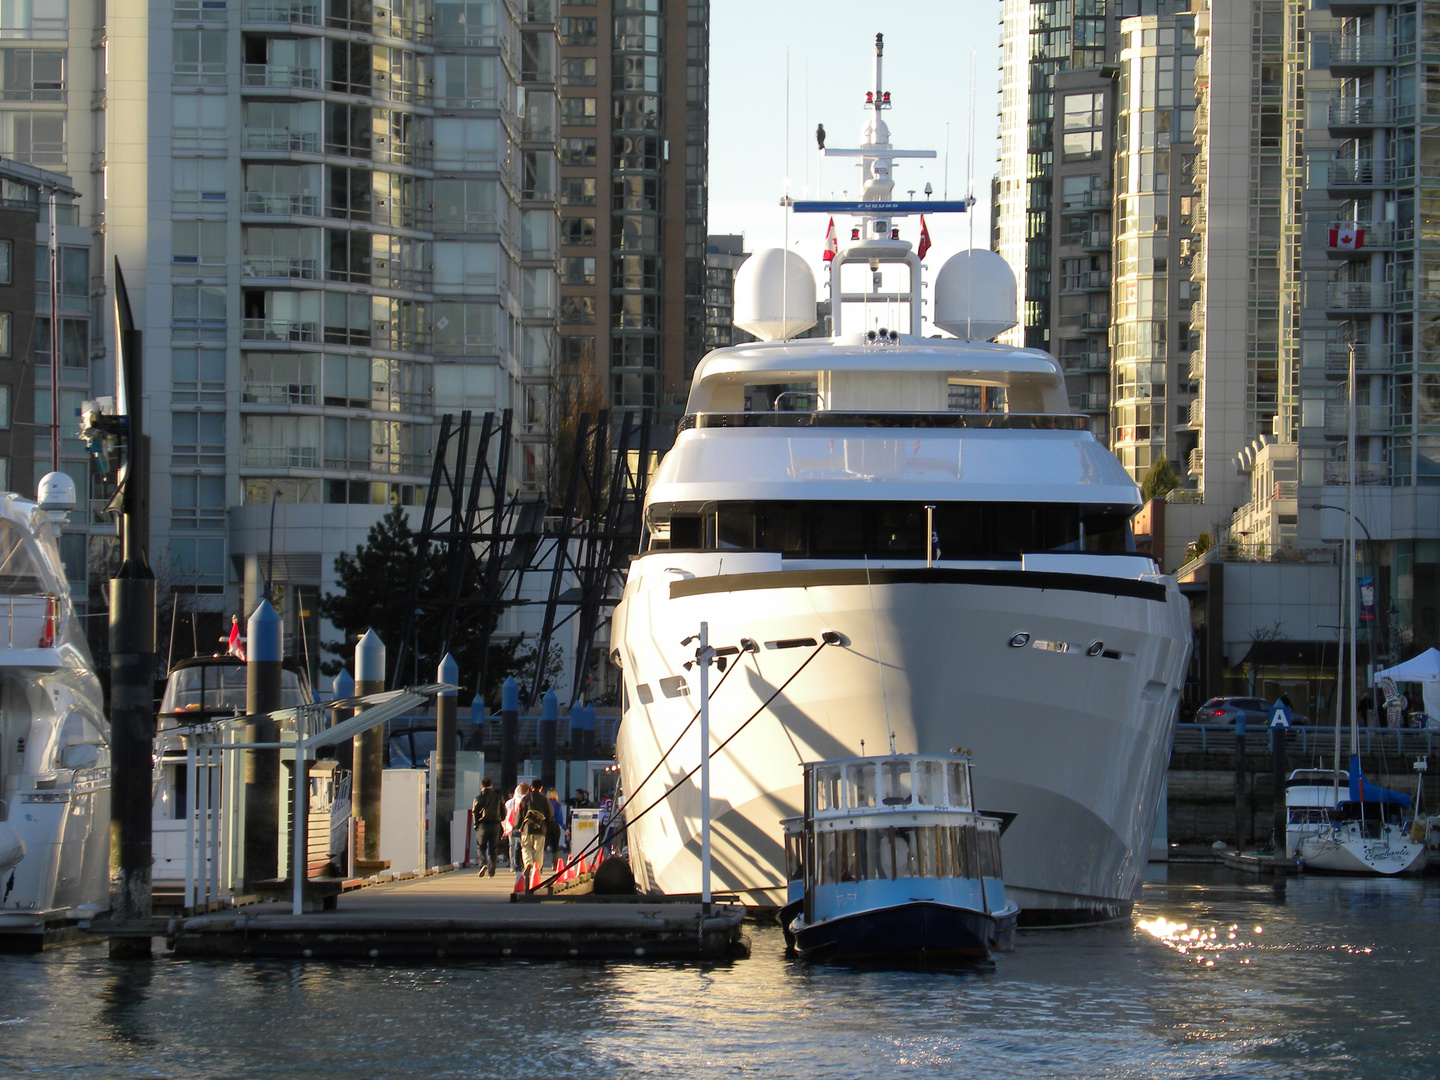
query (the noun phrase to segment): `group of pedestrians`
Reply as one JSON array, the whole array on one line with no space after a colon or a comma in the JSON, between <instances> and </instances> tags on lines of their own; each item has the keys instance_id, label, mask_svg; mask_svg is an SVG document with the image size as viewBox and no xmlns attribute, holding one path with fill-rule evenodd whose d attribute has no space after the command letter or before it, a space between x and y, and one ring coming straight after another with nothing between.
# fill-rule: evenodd
<instances>
[{"instance_id":1,"label":"group of pedestrians","mask_svg":"<svg viewBox=\"0 0 1440 1080\"><path fill-rule=\"evenodd\" d=\"M506 800L487 777L482 779L481 790L472 807L480 865L479 876L494 876L502 840L508 843L508 862L511 869L522 869L527 877L537 868L543 869L547 846L558 856L564 838L567 814L556 789L547 790L540 784L519 783L510 799Z\"/></svg>"}]
</instances>

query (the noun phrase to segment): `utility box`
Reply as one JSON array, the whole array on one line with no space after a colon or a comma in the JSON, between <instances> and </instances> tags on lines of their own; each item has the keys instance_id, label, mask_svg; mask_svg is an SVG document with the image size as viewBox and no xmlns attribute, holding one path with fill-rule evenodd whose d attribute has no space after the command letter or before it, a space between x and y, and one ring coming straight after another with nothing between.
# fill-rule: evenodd
<instances>
[{"instance_id":1,"label":"utility box","mask_svg":"<svg viewBox=\"0 0 1440 1080\"><path fill-rule=\"evenodd\" d=\"M598 849L598 843L600 811L596 809L571 809L570 814L571 842L570 851L573 855L588 850L588 858L592 857Z\"/></svg>"},{"instance_id":2,"label":"utility box","mask_svg":"<svg viewBox=\"0 0 1440 1080\"><path fill-rule=\"evenodd\" d=\"M381 793L381 829L380 860L388 861L392 872L421 871L425 869L426 841L426 771L418 769L387 769L382 772Z\"/></svg>"}]
</instances>

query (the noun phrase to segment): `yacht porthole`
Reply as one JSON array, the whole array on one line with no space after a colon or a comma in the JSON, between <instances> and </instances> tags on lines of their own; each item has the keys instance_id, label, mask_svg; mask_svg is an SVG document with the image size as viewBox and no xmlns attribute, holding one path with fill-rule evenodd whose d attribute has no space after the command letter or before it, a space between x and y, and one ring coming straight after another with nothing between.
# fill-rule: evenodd
<instances>
[{"instance_id":1,"label":"yacht porthole","mask_svg":"<svg viewBox=\"0 0 1440 1080\"><path fill-rule=\"evenodd\" d=\"M1104 645L1102 641L1095 641L1087 649L1087 656L1092 657L1099 655L1104 650Z\"/></svg>"},{"instance_id":2,"label":"yacht porthole","mask_svg":"<svg viewBox=\"0 0 1440 1080\"><path fill-rule=\"evenodd\" d=\"M1021 632L1015 634L1009 641L1010 646L1016 648L1021 648L1028 644L1030 640L1030 633Z\"/></svg>"}]
</instances>

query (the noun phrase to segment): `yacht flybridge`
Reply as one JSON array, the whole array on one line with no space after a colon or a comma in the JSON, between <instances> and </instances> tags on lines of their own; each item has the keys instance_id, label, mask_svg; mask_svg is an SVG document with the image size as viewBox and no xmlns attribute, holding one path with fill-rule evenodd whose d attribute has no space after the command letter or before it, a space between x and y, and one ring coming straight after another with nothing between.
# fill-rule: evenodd
<instances>
[{"instance_id":1,"label":"yacht flybridge","mask_svg":"<svg viewBox=\"0 0 1440 1080\"><path fill-rule=\"evenodd\" d=\"M891 202L891 168L902 153L889 147L878 37L875 82L860 150L864 182L851 239L829 262L834 336L796 339L816 321L816 282L802 258L784 249L756 253L736 281L736 323L762 340L716 351L699 363L679 436L649 485L642 540L613 622L611 658L622 668L623 717L617 746L634 870L643 887L695 893L700 876L700 741L691 638L703 620L724 669L711 685L709 724L712 848L716 886L759 906L783 904L786 882L781 820L802 812L802 762L865 756L865 746L921 755L968 751L976 760L975 809L1010 822L1002 841L1007 889L1031 922L1108 918L1128 912L1145 863L1190 644L1189 612L1175 584L1135 550L1129 520L1141 502L1136 484L1069 406L1060 366L1048 354L989 341L1015 323L1016 279L1001 257L981 249L956 254L941 268L930 289L934 325L948 336L920 336L921 261L893 223L898 216L962 204Z\"/></svg>"}]
</instances>

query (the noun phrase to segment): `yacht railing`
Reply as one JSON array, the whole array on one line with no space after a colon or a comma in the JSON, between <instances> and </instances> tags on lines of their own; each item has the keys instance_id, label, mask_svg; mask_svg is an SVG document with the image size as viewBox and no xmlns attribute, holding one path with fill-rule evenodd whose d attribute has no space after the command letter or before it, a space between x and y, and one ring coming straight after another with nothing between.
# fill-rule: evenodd
<instances>
[{"instance_id":1,"label":"yacht railing","mask_svg":"<svg viewBox=\"0 0 1440 1080\"><path fill-rule=\"evenodd\" d=\"M5 605L5 648L52 648L56 639L57 602L55 597L47 594L0 597Z\"/></svg>"},{"instance_id":2,"label":"yacht railing","mask_svg":"<svg viewBox=\"0 0 1440 1080\"><path fill-rule=\"evenodd\" d=\"M1088 429L1088 417L1078 415L953 412L917 413L806 411L782 411L776 412L707 413L687 414L680 423L679 430L710 428L797 428L801 427L906 428L956 428L1084 431Z\"/></svg>"}]
</instances>

